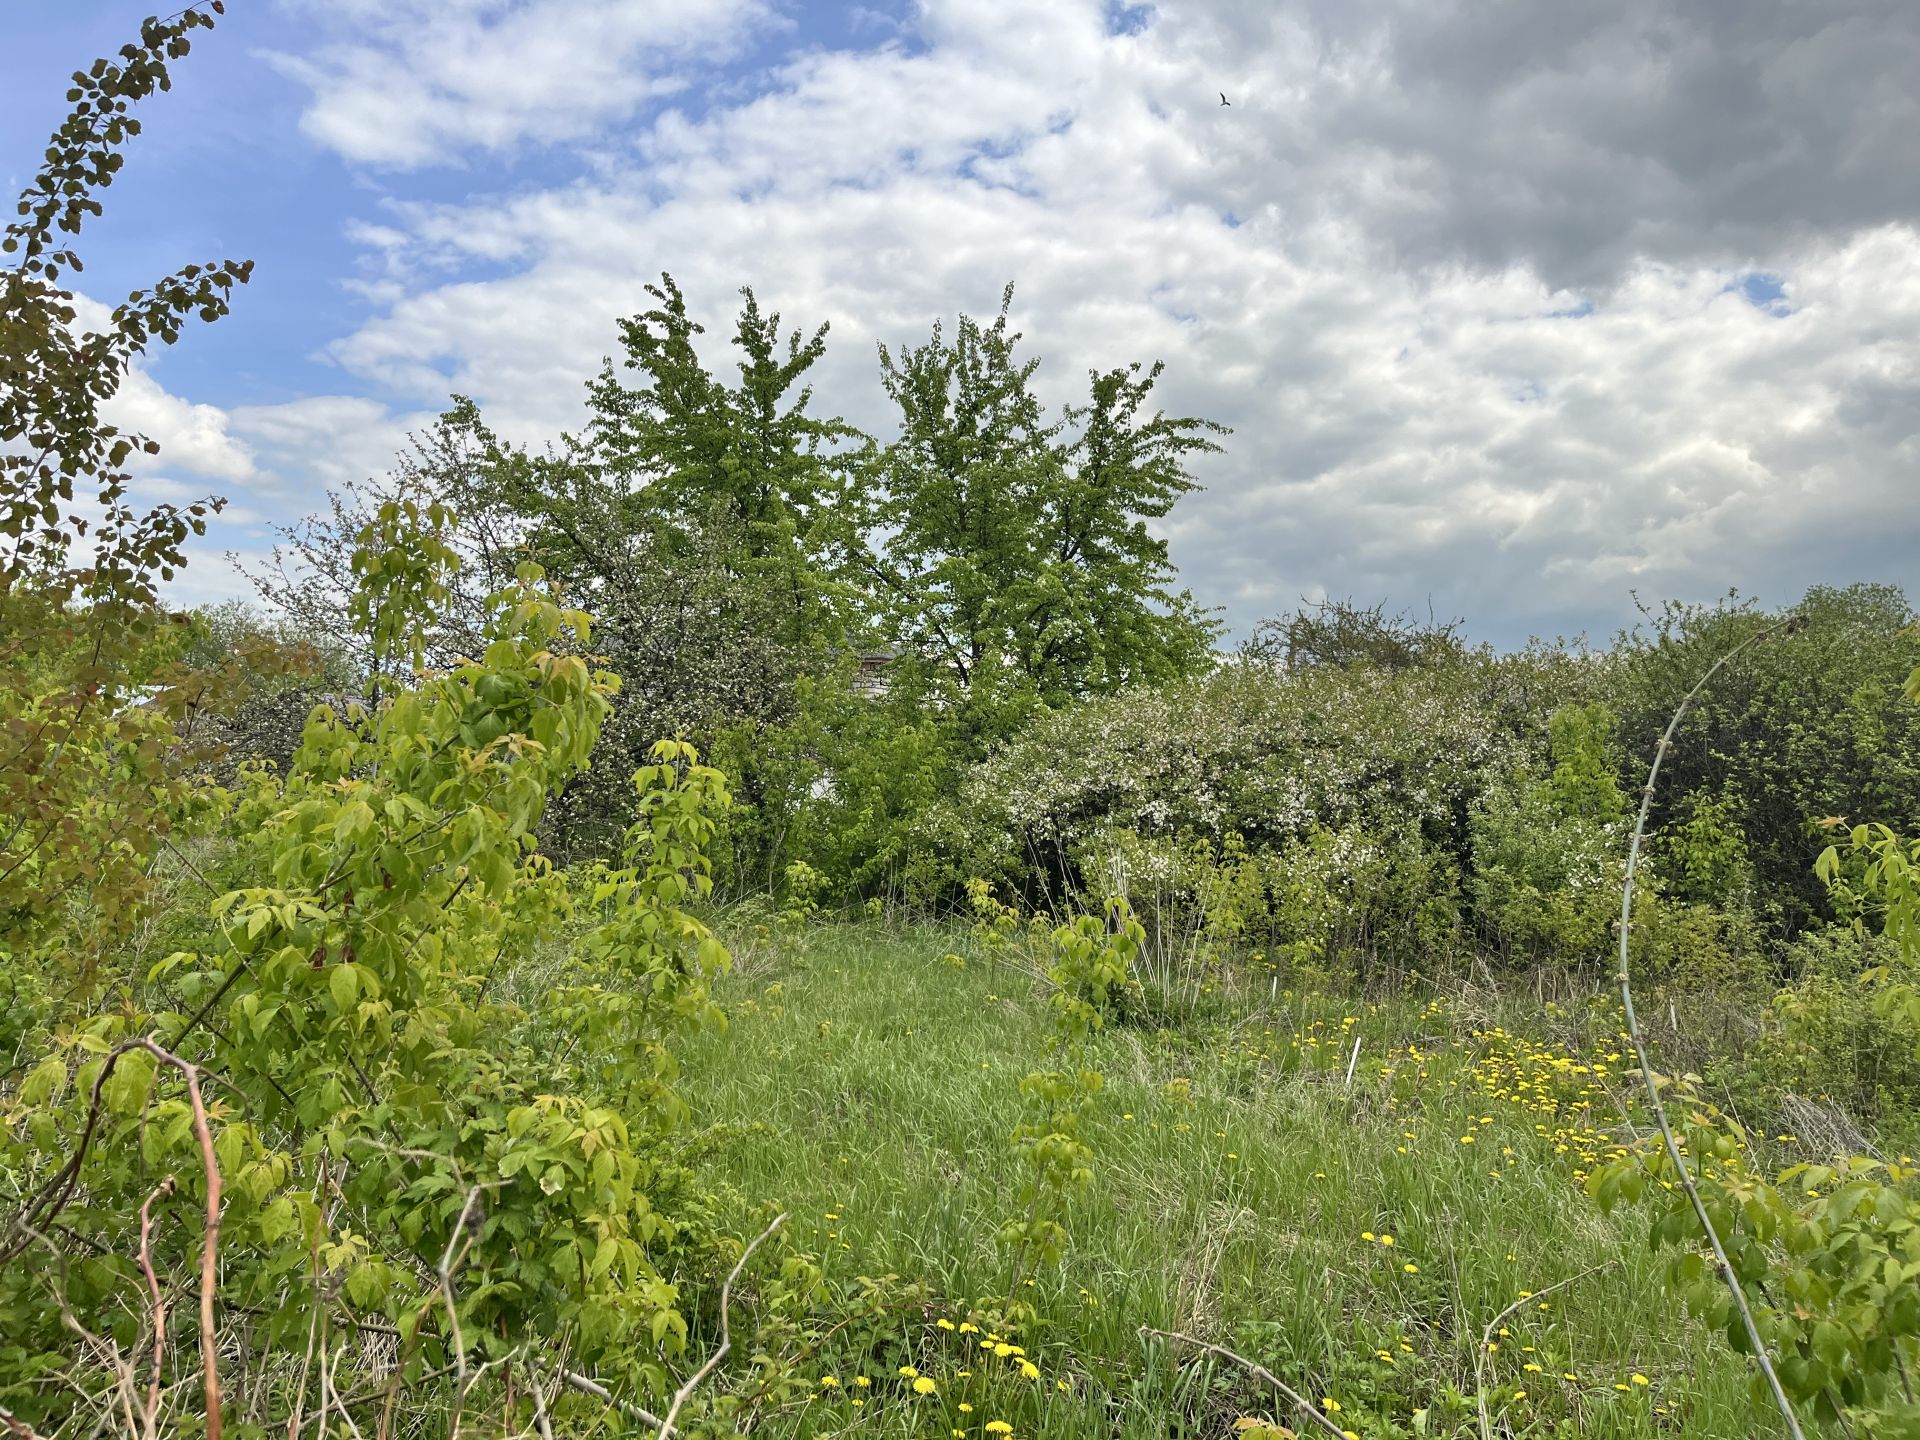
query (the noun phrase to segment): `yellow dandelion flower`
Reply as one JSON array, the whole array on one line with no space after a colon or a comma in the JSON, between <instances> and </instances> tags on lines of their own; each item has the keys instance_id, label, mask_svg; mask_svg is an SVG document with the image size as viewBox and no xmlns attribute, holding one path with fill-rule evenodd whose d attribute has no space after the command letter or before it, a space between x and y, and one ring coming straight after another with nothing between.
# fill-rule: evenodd
<instances>
[{"instance_id":1,"label":"yellow dandelion flower","mask_svg":"<svg viewBox=\"0 0 1920 1440\"><path fill-rule=\"evenodd\" d=\"M863 1375L857 1375L854 1382L859 1388L868 1388L872 1384L870 1377Z\"/></svg>"},{"instance_id":2,"label":"yellow dandelion flower","mask_svg":"<svg viewBox=\"0 0 1920 1440\"><path fill-rule=\"evenodd\" d=\"M956 1407L960 1413L971 1413L973 1408L970 1403L962 1401Z\"/></svg>"},{"instance_id":3,"label":"yellow dandelion flower","mask_svg":"<svg viewBox=\"0 0 1920 1440\"><path fill-rule=\"evenodd\" d=\"M1019 1363L1019 1367L1022 1374L1027 1380L1035 1380L1039 1378L1040 1372L1037 1366L1029 1360L1022 1359Z\"/></svg>"},{"instance_id":4,"label":"yellow dandelion flower","mask_svg":"<svg viewBox=\"0 0 1920 1440\"><path fill-rule=\"evenodd\" d=\"M912 1379L918 1377L920 1373L913 1365L903 1365L898 1368L898 1373L901 1377Z\"/></svg>"},{"instance_id":5,"label":"yellow dandelion flower","mask_svg":"<svg viewBox=\"0 0 1920 1440\"><path fill-rule=\"evenodd\" d=\"M1411 1262L1407 1262L1402 1266L1404 1273L1411 1274L1419 1274L1419 1267L1415 1264Z\"/></svg>"},{"instance_id":6,"label":"yellow dandelion flower","mask_svg":"<svg viewBox=\"0 0 1920 1440\"><path fill-rule=\"evenodd\" d=\"M1000 1420L988 1421L983 1428L986 1433L1005 1436L1012 1434L1012 1426L1007 1422Z\"/></svg>"},{"instance_id":7,"label":"yellow dandelion flower","mask_svg":"<svg viewBox=\"0 0 1920 1440\"><path fill-rule=\"evenodd\" d=\"M819 1386L824 1389L838 1388L840 1384L838 1378L832 1375L821 1376L818 1382Z\"/></svg>"},{"instance_id":8,"label":"yellow dandelion flower","mask_svg":"<svg viewBox=\"0 0 1920 1440\"><path fill-rule=\"evenodd\" d=\"M912 1381L912 1388L915 1393L921 1395L930 1395L936 1393L937 1389L936 1383L930 1378L923 1376L919 1376Z\"/></svg>"},{"instance_id":9,"label":"yellow dandelion flower","mask_svg":"<svg viewBox=\"0 0 1920 1440\"><path fill-rule=\"evenodd\" d=\"M1643 1374L1635 1372L1630 1377L1632 1383L1641 1386L1649 1386L1650 1382L1649 1378Z\"/></svg>"}]
</instances>

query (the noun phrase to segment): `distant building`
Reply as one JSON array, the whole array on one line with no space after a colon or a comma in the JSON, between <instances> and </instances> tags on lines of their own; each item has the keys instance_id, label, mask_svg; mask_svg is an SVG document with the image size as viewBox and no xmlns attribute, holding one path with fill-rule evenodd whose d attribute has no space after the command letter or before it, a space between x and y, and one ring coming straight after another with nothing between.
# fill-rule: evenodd
<instances>
[{"instance_id":1,"label":"distant building","mask_svg":"<svg viewBox=\"0 0 1920 1440\"><path fill-rule=\"evenodd\" d=\"M886 672L898 658L900 652L890 647L881 646L859 654L856 670L850 681L851 692L864 698L879 699L887 693L889 683Z\"/></svg>"}]
</instances>

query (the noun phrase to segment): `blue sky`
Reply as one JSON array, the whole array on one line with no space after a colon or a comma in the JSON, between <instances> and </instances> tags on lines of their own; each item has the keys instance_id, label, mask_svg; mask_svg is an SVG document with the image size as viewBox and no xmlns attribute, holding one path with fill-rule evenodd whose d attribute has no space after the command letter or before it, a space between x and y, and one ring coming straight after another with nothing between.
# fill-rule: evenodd
<instances>
[{"instance_id":1,"label":"blue sky","mask_svg":"<svg viewBox=\"0 0 1920 1440\"><path fill-rule=\"evenodd\" d=\"M536 444L577 419L580 389L659 270L673 270L709 327L723 333L743 283L797 324L833 324L819 389L824 407L885 433L872 345L917 339L937 316L990 310L1008 279L1049 399L1070 400L1088 367L1163 358L1167 404L1236 428L1168 529L1185 582L1241 629L1305 596L1345 595L1461 615L1488 638L1610 628L1632 617L1634 594L1706 599L1731 586L1783 603L1815 581L1919 581L1920 523L1908 498L1920 456L1920 100L1920 10L1887 0L1675 9L1656 0L1537 9L1527 0L1439 8L1416 0L1204 0L1124 6L1105 0L890 0L889 5L799 7L768 0L236 0L158 99L86 247L85 293L108 303L186 259L249 255L259 267L231 317L156 357L130 384L124 411L166 446L146 483L156 497L216 489L235 505L181 589L194 600L243 590L219 551L256 555L335 484L381 472L406 432L461 389L510 436ZM64 76L132 33L143 7L101 1L20 10L0 69L0 174L18 189L63 108Z\"/></svg>"}]
</instances>

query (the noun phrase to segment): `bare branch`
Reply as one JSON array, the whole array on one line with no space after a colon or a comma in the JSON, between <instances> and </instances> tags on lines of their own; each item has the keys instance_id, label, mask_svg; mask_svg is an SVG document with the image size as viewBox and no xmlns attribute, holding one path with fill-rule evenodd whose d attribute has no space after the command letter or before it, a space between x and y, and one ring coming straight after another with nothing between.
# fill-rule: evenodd
<instances>
[{"instance_id":1,"label":"bare branch","mask_svg":"<svg viewBox=\"0 0 1920 1440\"><path fill-rule=\"evenodd\" d=\"M533 1417L537 1432L542 1440L554 1440L553 1430L549 1419L546 1394L540 1382L538 1362L529 1360L525 1368L533 1403Z\"/></svg>"},{"instance_id":2,"label":"bare branch","mask_svg":"<svg viewBox=\"0 0 1920 1440\"><path fill-rule=\"evenodd\" d=\"M685 1402L696 1388L719 1364L730 1350L730 1309L731 1289L753 1252L782 1225L788 1217L784 1211L776 1217L745 1249L723 1285L721 1296L721 1316L722 1336L720 1345L694 1374L685 1381L676 1393L665 1418L659 1424L656 1440L664 1440L675 1432L673 1422Z\"/></svg>"},{"instance_id":3,"label":"bare branch","mask_svg":"<svg viewBox=\"0 0 1920 1440\"><path fill-rule=\"evenodd\" d=\"M141 1436L146 1440L155 1439L164 1366L167 1314L167 1306L153 1267L151 1256L151 1207L155 1199L171 1194L175 1185L174 1177L170 1175L144 1201L139 1212L138 1261L149 1290L153 1336L152 1368L142 1418Z\"/></svg>"},{"instance_id":4,"label":"bare branch","mask_svg":"<svg viewBox=\"0 0 1920 1440\"><path fill-rule=\"evenodd\" d=\"M1555 1283L1542 1291L1525 1294L1492 1318L1483 1330L1482 1343L1475 1357L1476 1387L1476 1399L1482 1440L1491 1440L1490 1421L1486 1404L1485 1357L1493 1343L1493 1333L1501 1323L1530 1301L1538 1300L1568 1287L1589 1276L1611 1268L1618 1262L1613 1259Z\"/></svg>"},{"instance_id":5,"label":"bare branch","mask_svg":"<svg viewBox=\"0 0 1920 1440\"><path fill-rule=\"evenodd\" d=\"M469 1387L466 1352L452 1285L452 1273L471 1247L473 1235L469 1225L475 1206L484 1190L498 1187L496 1182L490 1185L477 1185L469 1188L437 1268L439 1287L447 1315L453 1348L456 1380L454 1400L448 1423L448 1440L458 1440L462 1412Z\"/></svg>"},{"instance_id":6,"label":"bare branch","mask_svg":"<svg viewBox=\"0 0 1920 1440\"><path fill-rule=\"evenodd\" d=\"M1215 1354L1234 1362L1268 1383L1300 1412L1338 1440L1345 1440L1345 1432L1309 1401L1263 1366L1224 1347L1197 1339L1184 1333L1141 1327L1139 1334L1178 1341Z\"/></svg>"},{"instance_id":7,"label":"bare branch","mask_svg":"<svg viewBox=\"0 0 1920 1440\"><path fill-rule=\"evenodd\" d=\"M614 1408L627 1417L666 1433L666 1422L640 1406L614 1396L603 1384L592 1378L574 1371L562 1369L558 1374L569 1389L593 1397Z\"/></svg>"}]
</instances>

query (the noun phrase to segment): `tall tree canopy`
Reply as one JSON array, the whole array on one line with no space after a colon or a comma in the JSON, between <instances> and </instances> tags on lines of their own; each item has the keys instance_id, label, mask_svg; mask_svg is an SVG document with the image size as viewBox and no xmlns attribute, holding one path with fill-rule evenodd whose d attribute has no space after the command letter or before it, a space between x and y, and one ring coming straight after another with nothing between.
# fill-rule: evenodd
<instances>
[{"instance_id":1,"label":"tall tree canopy","mask_svg":"<svg viewBox=\"0 0 1920 1440\"><path fill-rule=\"evenodd\" d=\"M1031 384L1039 360L1015 355L1021 336L1009 327L1010 285L991 325L961 315L950 340L937 323L928 342L896 353L880 346L883 384L899 411L900 434L882 453L877 553L869 563L892 626L934 687L951 695L975 738L989 740L1005 733L1034 707L1192 673L1206 664L1218 626L1175 582L1165 542L1148 528L1196 486L1187 465L1194 455L1214 450L1225 426L1148 409L1162 366L1134 364L1091 374L1088 398L1049 419Z\"/></svg>"}]
</instances>

